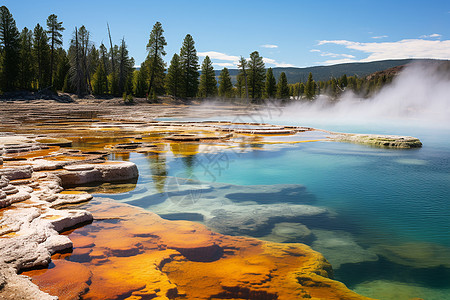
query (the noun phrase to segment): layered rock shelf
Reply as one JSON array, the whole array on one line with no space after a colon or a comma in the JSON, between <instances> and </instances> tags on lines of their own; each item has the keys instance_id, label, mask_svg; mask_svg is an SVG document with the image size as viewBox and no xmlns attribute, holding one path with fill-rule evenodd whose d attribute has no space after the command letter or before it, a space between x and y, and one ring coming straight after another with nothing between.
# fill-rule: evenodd
<instances>
[{"instance_id":1,"label":"layered rock shelf","mask_svg":"<svg viewBox=\"0 0 450 300\"><path fill-rule=\"evenodd\" d=\"M76 299L80 297L88 299L232 299L293 299L298 298L333 299L367 299L350 291L342 284L333 280L331 266L322 255L302 244L280 244L248 238L227 236L212 232L202 225L185 221L167 221L154 214L135 207L104 199L92 200L92 196L86 193L65 193L62 186L102 181L126 180L138 176L136 166L128 162L109 162L79 151L58 149L43 156L39 144L27 151L20 151L19 160L7 160L0 170L4 171L0 181L0 200L2 204L0 227L0 298L5 299ZM61 206L92 201L81 209L57 209ZM68 160L58 160L56 166L52 158L62 155ZM51 261L52 269L39 269L48 266ZM93 160L86 164L86 157ZM67 276L76 272L77 276Z\"/></svg>"},{"instance_id":2,"label":"layered rock shelf","mask_svg":"<svg viewBox=\"0 0 450 300\"><path fill-rule=\"evenodd\" d=\"M337 134L334 138L335 141L355 143L360 144L364 144L372 146L380 147L393 148L417 148L422 147L421 141L417 138L412 137L408 136L384 135L370 134Z\"/></svg>"},{"instance_id":3,"label":"layered rock shelf","mask_svg":"<svg viewBox=\"0 0 450 300\"><path fill-rule=\"evenodd\" d=\"M307 127L283 126L252 122L248 123L236 121L242 112L232 106L219 108L221 114L238 116L235 121L209 121L187 122L177 120L161 121L154 118L180 116L205 117L204 110L186 110L186 107L143 106L139 111L126 107L117 108L109 107L93 108L85 105L61 104L51 108L25 103L0 106L0 299L178 299L368 299L350 291L341 283L334 281L331 266L321 254L302 244L294 243L279 243L217 233L200 224L187 221L167 221L155 214L133 206L106 199L94 199L86 192L68 191L64 188L94 183L137 180L138 170L135 164L127 161L111 161L107 158L126 158L132 151L154 156L170 152L176 156L187 156L203 152L220 151L224 148L245 151L249 149L270 150L270 144L284 145L316 141L339 141L363 143L386 147L405 147L421 143L415 138L336 134ZM247 213L237 210L233 211L205 210L202 217L207 227L229 234L242 234L264 229L264 225L277 216L273 210L276 204L254 204L259 213L259 219L250 226L236 226L249 218ZM293 219L319 216L328 212L324 209L295 204L288 207ZM279 223L271 232L275 240L287 241L283 234L288 230L298 230L305 239L311 234L305 226ZM167 214L186 213L180 201L178 210L161 212Z\"/></svg>"}]
</instances>

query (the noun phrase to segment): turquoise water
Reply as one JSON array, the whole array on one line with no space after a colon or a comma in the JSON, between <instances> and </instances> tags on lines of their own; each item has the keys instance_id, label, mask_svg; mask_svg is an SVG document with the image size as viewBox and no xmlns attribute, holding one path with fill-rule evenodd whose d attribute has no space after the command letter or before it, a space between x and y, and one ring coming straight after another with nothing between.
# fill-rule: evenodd
<instances>
[{"instance_id":1,"label":"turquoise water","mask_svg":"<svg viewBox=\"0 0 450 300\"><path fill-rule=\"evenodd\" d=\"M129 159L139 165L140 177L135 191L112 196L112 198L154 211L169 219L184 219L202 222L216 230L224 233L254 236L260 238L284 242L304 242L325 255L335 269L335 278L361 294L381 299L409 299L415 297L426 299L449 299L450 291L450 136L450 130L445 128L422 128L418 125L368 124L361 128L350 124L319 123L309 120L307 125L334 131L411 135L420 138L424 145L421 149L404 150L375 148L361 145L331 142L318 142L279 146L261 145L241 151L231 149L216 153L201 152L195 156L181 157L169 153L148 155L132 153ZM327 210L308 214L297 213L299 205ZM286 122L271 120L271 124L306 125L296 121ZM190 181L178 179L187 177Z\"/></svg>"}]
</instances>

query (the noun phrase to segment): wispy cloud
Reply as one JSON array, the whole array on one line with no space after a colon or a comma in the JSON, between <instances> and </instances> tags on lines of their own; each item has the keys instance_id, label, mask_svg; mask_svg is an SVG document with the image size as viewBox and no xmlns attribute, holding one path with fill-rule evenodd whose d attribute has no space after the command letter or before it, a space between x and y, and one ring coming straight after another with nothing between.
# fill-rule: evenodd
<instances>
[{"instance_id":1,"label":"wispy cloud","mask_svg":"<svg viewBox=\"0 0 450 300\"><path fill-rule=\"evenodd\" d=\"M213 65L216 65L222 67L235 67L236 65L232 63L213 63Z\"/></svg>"},{"instance_id":2,"label":"wispy cloud","mask_svg":"<svg viewBox=\"0 0 450 300\"><path fill-rule=\"evenodd\" d=\"M321 50L317 49L313 49L309 51L312 52L318 53L321 55L319 56L328 57L332 57L336 58L338 57L342 57L350 59L355 58L355 56L348 54L342 54L327 52L322 52Z\"/></svg>"},{"instance_id":3,"label":"wispy cloud","mask_svg":"<svg viewBox=\"0 0 450 300\"><path fill-rule=\"evenodd\" d=\"M380 35L382 36L376 36L370 37L373 39L379 39L386 38L389 36L385 35Z\"/></svg>"},{"instance_id":4,"label":"wispy cloud","mask_svg":"<svg viewBox=\"0 0 450 300\"><path fill-rule=\"evenodd\" d=\"M376 42L364 43L345 40L324 40L319 42L318 45L322 45L331 44L343 46L348 49L356 50L368 54L368 56L360 60L348 60L345 62L364 62L391 59L418 58L450 59L450 40L435 40L413 39L406 39L395 42ZM341 63L343 60L329 60L322 63L328 64Z\"/></svg>"},{"instance_id":5,"label":"wispy cloud","mask_svg":"<svg viewBox=\"0 0 450 300\"><path fill-rule=\"evenodd\" d=\"M439 38L443 36L441 34L433 33L435 34L425 35L420 36L420 38Z\"/></svg>"},{"instance_id":6,"label":"wispy cloud","mask_svg":"<svg viewBox=\"0 0 450 300\"><path fill-rule=\"evenodd\" d=\"M282 62L281 63L276 61L276 60L269 58L264 57L263 60L265 64L275 65L273 66L278 67L294 67L294 65L288 63Z\"/></svg>"},{"instance_id":7,"label":"wispy cloud","mask_svg":"<svg viewBox=\"0 0 450 300\"><path fill-rule=\"evenodd\" d=\"M238 56L228 55L224 53L213 51L208 51L206 52L197 52L198 56L203 57L209 56L210 59L215 60L213 59L220 60L231 61L235 62L239 61L239 57Z\"/></svg>"},{"instance_id":8,"label":"wispy cloud","mask_svg":"<svg viewBox=\"0 0 450 300\"><path fill-rule=\"evenodd\" d=\"M278 45L270 44L263 44L265 45L261 45L260 47L264 48L275 49L273 48L278 48Z\"/></svg>"}]
</instances>

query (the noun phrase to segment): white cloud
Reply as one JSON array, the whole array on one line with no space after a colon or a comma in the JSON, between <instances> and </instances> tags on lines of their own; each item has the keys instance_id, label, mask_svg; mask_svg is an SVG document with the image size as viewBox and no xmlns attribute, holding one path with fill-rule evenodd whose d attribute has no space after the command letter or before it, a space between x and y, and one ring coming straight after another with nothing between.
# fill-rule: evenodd
<instances>
[{"instance_id":1,"label":"white cloud","mask_svg":"<svg viewBox=\"0 0 450 300\"><path fill-rule=\"evenodd\" d=\"M382 36L376 36L370 37L373 39L379 39L386 38L389 36L385 35L380 35Z\"/></svg>"},{"instance_id":2,"label":"white cloud","mask_svg":"<svg viewBox=\"0 0 450 300\"><path fill-rule=\"evenodd\" d=\"M274 60L269 58L263 57L263 60L265 64L271 64L275 66L276 67L294 67L294 65L283 62L280 63Z\"/></svg>"},{"instance_id":3,"label":"white cloud","mask_svg":"<svg viewBox=\"0 0 450 300\"><path fill-rule=\"evenodd\" d=\"M236 65L232 63L213 63L213 65L216 65L222 67L236 67Z\"/></svg>"},{"instance_id":4,"label":"white cloud","mask_svg":"<svg viewBox=\"0 0 450 300\"><path fill-rule=\"evenodd\" d=\"M425 35L420 36L420 38L439 38L443 36L441 34L433 33L435 34Z\"/></svg>"},{"instance_id":5,"label":"white cloud","mask_svg":"<svg viewBox=\"0 0 450 300\"><path fill-rule=\"evenodd\" d=\"M345 48L360 51L368 54L368 57L358 60L354 60L353 62L359 61L364 62L391 59L418 58L450 59L450 40L434 40L412 39L406 39L395 42L375 42L365 43L342 40L324 40L319 42L318 45L332 44L344 46ZM335 59L334 61L326 61L329 63L337 63Z\"/></svg>"},{"instance_id":6,"label":"white cloud","mask_svg":"<svg viewBox=\"0 0 450 300\"><path fill-rule=\"evenodd\" d=\"M237 56L228 55L224 53L213 51L208 51L206 52L197 52L198 56L203 57L209 56L209 58L213 60L213 59L229 61L237 62L240 58Z\"/></svg>"},{"instance_id":7,"label":"white cloud","mask_svg":"<svg viewBox=\"0 0 450 300\"><path fill-rule=\"evenodd\" d=\"M212 61L213 59L213 64L218 66L225 67L237 67L240 57L227 54L215 51L208 51L206 52L199 52L197 53L199 57L204 57L209 56ZM294 65L283 62L278 62L273 59L267 58L264 57L263 60L266 64L270 64L275 66L276 67L294 67ZM225 62L214 62L214 60L218 60L227 61ZM250 58L245 59L248 61L249 59Z\"/></svg>"},{"instance_id":8,"label":"white cloud","mask_svg":"<svg viewBox=\"0 0 450 300\"><path fill-rule=\"evenodd\" d=\"M309 51L312 52L318 53L321 55L319 56L328 57L333 57L335 58L340 57L349 58L347 59L355 58L355 56L348 54L341 54L326 52L322 52L321 50L317 49L313 49Z\"/></svg>"},{"instance_id":9,"label":"white cloud","mask_svg":"<svg viewBox=\"0 0 450 300\"><path fill-rule=\"evenodd\" d=\"M260 47L264 48L275 49L273 48L278 48L278 45L270 44L263 44L265 45L261 45Z\"/></svg>"}]
</instances>

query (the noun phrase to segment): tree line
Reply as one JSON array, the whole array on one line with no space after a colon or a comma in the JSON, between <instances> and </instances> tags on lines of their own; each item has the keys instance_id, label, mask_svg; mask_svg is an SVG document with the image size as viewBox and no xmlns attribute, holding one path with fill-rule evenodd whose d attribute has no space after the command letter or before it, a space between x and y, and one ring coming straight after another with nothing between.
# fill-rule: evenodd
<instances>
[{"instance_id":1,"label":"tree line","mask_svg":"<svg viewBox=\"0 0 450 300\"><path fill-rule=\"evenodd\" d=\"M32 31L25 27L19 33L13 15L4 5L0 9L0 93L22 90L33 91L50 90L74 93L81 97L88 95L104 96L145 97L152 100L162 95L169 95L182 98L200 98L219 97L228 99L243 98L255 102L265 98L313 100L317 95L326 94L337 98L346 88L369 96L391 78L372 78L368 80L354 76L315 82L310 72L307 81L289 85L285 72L281 73L277 81L271 68L266 69L263 59L256 50L251 53L249 59L241 57L238 65L239 71L234 86L228 69L223 67L217 81L211 59L207 55L200 66L194 40L190 33L185 36L179 53L174 54L168 67L164 60L166 42L161 22L156 22L151 30L147 47L147 57L138 70L134 68L135 63L128 51L125 39L121 40L120 45L113 45L108 24L109 45L101 43L98 49L90 38L90 34L85 26L75 27L67 51L63 48L62 33L65 29L54 13L47 18L45 28L38 23Z\"/></svg>"}]
</instances>

